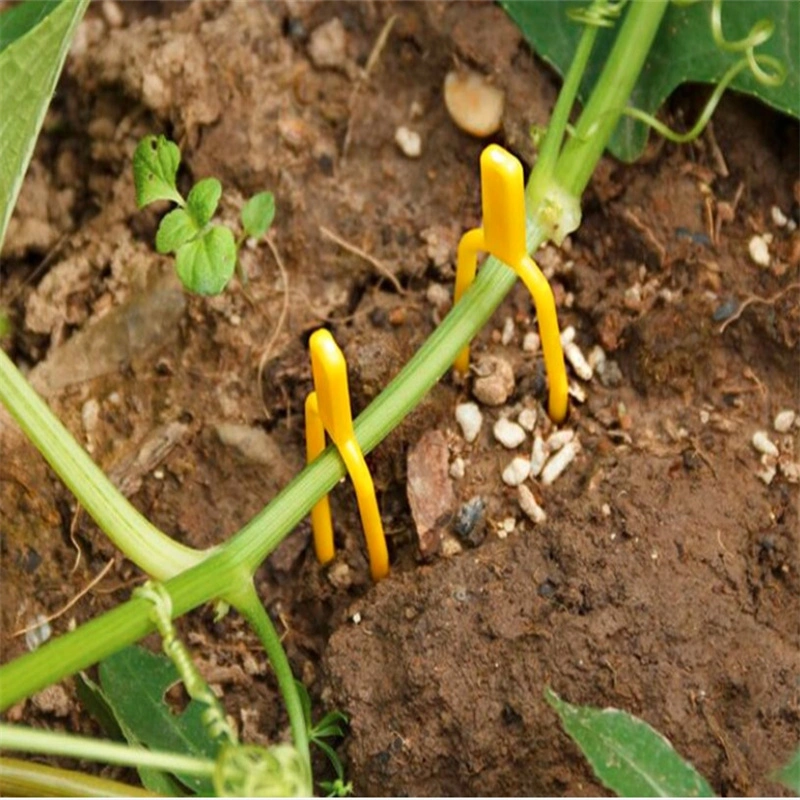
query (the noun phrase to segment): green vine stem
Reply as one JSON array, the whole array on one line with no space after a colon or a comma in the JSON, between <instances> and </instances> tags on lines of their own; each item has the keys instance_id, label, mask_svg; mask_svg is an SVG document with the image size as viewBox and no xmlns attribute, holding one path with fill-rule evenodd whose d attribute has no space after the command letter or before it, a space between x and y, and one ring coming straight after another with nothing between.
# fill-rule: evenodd
<instances>
[{"instance_id":1,"label":"green vine stem","mask_svg":"<svg viewBox=\"0 0 800 800\"><path fill-rule=\"evenodd\" d=\"M145 748L74 735L34 729L0 722L0 748L4 750L48 754L134 767L145 767L168 772L177 772L200 777L214 777L216 766L215 761L174 753L155 752Z\"/></svg>"},{"instance_id":2,"label":"green vine stem","mask_svg":"<svg viewBox=\"0 0 800 800\"><path fill-rule=\"evenodd\" d=\"M133 507L89 456L28 383L4 351L0 350L0 399L27 436L102 529L122 552L148 574L159 580L165 580L199 563L207 554L179 544L160 531Z\"/></svg>"},{"instance_id":3,"label":"green vine stem","mask_svg":"<svg viewBox=\"0 0 800 800\"><path fill-rule=\"evenodd\" d=\"M0 796L77 797L119 798L130 797L156 797L153 793L139 787L72 770L51 767L33 762L10 758L0 758Z\"/></svg>"},{"instance_id":4,"label":"green vine stem","mask_svg":"<svg viewBox=\"0 0 800 800\"><path fill-rule=\"evenodd\" d=\"M294 478L264 510L222 547L208 554L203 561L166 582L176 617L214 598L223 598L236 605L237 593L247 586L256 567L308 513L312 505L346 474L337 450L330 448ZM433 385L447 372L459 351L484 325L517 280L514 272L491 257L482 267L474 283L407 365L355 422L355 434L364 452L369 452L412 411ZM567 142L556 166L556 178L561 188L573 197L580 197L608 140L641 69L664 12L668 0L632 2L606 67L578 124L579 135ZM46 686L91 665L144 636L153 628L149 618L149 604L136 598L0 668L0 710ZM537 209L529 207L527 242L531 252L547 239L541 224L530 217ZM596 120L601 120L591 137L585 136ZM32 389L15 400L22 404ZM1 370L1 383L7 370Z\"/></svg>"}]
</instances>

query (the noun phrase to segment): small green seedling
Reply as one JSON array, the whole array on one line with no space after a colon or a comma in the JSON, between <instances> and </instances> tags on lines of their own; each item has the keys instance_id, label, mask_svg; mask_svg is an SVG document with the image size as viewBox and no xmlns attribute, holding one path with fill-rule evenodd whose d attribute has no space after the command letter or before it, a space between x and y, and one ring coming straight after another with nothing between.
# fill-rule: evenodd
<instances>
[{"instance_id":1,"label":"small green seedling","mask_svg":"<svg viewBox=\"0 0 800 800\"><path fill-rule=\"evenodd\" d=\"M222 292L232 277L237 266L239 249L247 237L261 238L267 233L275 217L274 196L269 191L256 194L242 208L241 219L244 232L237 240L228 226L212 223L222 192L221 183L215 178L206 178L196 182L185 199L177 189L176 178L181 158L180 148L162 135L150 135L140 140L133 157L133 166L137 205L142 208L156 201L166 200L178 205L161 220L156 237L156 249L161 254L174 253L176 258L176 270L181 281L188 290L203 295L215 295Z\"/></svg>"}]
</instances>

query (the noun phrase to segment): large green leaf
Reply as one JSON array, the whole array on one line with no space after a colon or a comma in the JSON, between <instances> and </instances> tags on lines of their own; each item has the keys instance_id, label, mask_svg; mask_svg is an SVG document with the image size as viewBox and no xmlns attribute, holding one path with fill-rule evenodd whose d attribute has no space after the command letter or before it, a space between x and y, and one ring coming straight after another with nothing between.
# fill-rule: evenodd
<instances>
[{"instance_id":1,"label":"large green leaf","mask_svg":"<svg viewBox=\"0 0 800 800\"><path fill-rule=\"evenodd\" d=\"M574 706L562 700L551 690L546 689L546 700L557 712L566 731L578 745L604 785L622 797L714 797L711 788L701 775L678 755L668 740L643 721L621 710Z\"/></svg>"},{"instance_id":2,"label":"large green leaf","mask_svg":"<svg viewBox=\"0 0 800 800\"><path fill-rule=\"evenodd\" d=\"M25 0L0 14L0 52L37 25L48 15L57 8L58 0Z\"/></svg>"},{"instance_id":3,"label":"large green leaf","mask_svg":"<svg viewBox=\"0 0 800 800\"><path fill-rule=\"evenodd\" d=\"M69 48L73 33L90 0L62 0L60 5L27 33L10 44L0 54L0 141L0 248L4 239L7 227L47 109Z\"/></svg>"},{"instance_id":4,"label":"large green leaf","mask_svg":"<svg viewBox=\"0 0 800 800\"><path fill-rule=\"evenodd\" d=\"M216 759L218 745L207 734L201 718L207 706L192 700L182 713L174 714L164 700L165 692L179 680L178 672L170 660L163 656L154 654L140 647L132 646L116 653L101 663L99 671L103 693L123 731L127 732L142 744L154 750L185 754L203 758ZM177 774L178 778L194 792L206 796L214 794L210 779Z\"/></svg>"},{"instance_id":5,"label":"large green leaf","mask_svg":"<svg viewBox=\"0 0 800 800\"><path fill-rule=\"evenodd\" d=\"M713 41L710 22L711 0L704 0L688 6L670 4L632 96L631 105L653 114L679 85L689 82L716 83L741 55L720 50ZM722 5L722 28L727 41L742 39L758 20L771 19L776 29L771 38L754 51L777 58L786 66L787 78L781 86L773 88L760 85L748 70L741 71L730 86L740 91L755 95L763 101L784 112L800 117L800 3L795 0L729 0ZM571 8L586 8L586 0L500 0L501 4L520 28L528 41L539 55L563 75L570 65L583 26L569 19L566 12ZM610 152L626 161L634 161L645 147L647 130L645 126L628 118L622 118L609 145ZM613 28L600 30L579 94L583 102L588 97L611 49L619 23Z\"/></svg>"},{"instance_id":6,"label":"large green leaf","mask_svg":"<svg viewBox=\"0 0 800 800\"><path fill-rule=\"evenodd\" d=\"M789 761L775 776L776 779L798 796L800 796L800 749L798 749Z\"/></svg>"}]
</instances>

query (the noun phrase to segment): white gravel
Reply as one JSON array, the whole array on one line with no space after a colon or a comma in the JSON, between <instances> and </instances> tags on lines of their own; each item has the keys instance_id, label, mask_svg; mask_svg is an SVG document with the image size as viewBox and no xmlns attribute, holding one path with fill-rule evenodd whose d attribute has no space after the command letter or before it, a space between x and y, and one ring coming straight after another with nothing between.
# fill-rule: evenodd
<instances>
[{"instance_id":1,"label":"white gravel","mask_svg":"<svg viewBox=\"0 0 800 800\"><path fill-rule=\"evenodd\" d=\"M502 472L502 479L505 484L511 486L518 486L524 482L530 474L531 464L529 459L522 457L515 457Z\"/></svg>"},{"instance_id":2,"label":"white gravel","mask_svg":"<svg viewBox=\"0 0 800 800\"><path fill-rule=\"evenodd\" d=\"M775 417L773 425L776 432L782 433L786 433L790 430L796 419L796 412L790 409L783 409Z\"/></svg>"},{"instance_id":3,"label":"white gravel","mask_svg":"<svg viewBox=\"0 0 800 800\"><path fill-rule=\"evenodd\" d=\"M475 442L480 432L482 426L483 418L482 414L477 404L470 402L458 404L455 410L456 420L460 427L465 440L469 443Z\"/></svg>"},{"instance_id":4,"label":"white gravel","mask_svg":"<svg viewBox=\"0 0 800 800\"><path fill-rule=\"evenodd\" d=\"M541 436L537 435L534 440L530 464L531 466L531 473L534 478L539 476L547 460L549 454L549 450L545 442Z\"/></svg>"},{"instance_id":5,"label":"white gravel","mask_svg":"<svg viewBox=\"0 0 800 800\"><path fill-rule=\"evenodd\" d=\"M523 484L518 486L518 499L520 508L531 521L535 524L539 524L547 520L547 516L543 508L539 505L530 489Z\"/></svg>"},{"instance_id":6,"label":"white gravel","mask_svg":"<svg viewBox=\"0 0 800 800\"><path fill-rule=\"evenodd\" d=\"M768 267L771 262L771 257L769 251L769 244L767 239L767 235L755 235L750 240L748 244L748 248L750 256L753 262L759 266Z\"/></svg>"},{"instance_id":7,"label":"white gravel","mask_svg":"<svg viewBox=\"0 0 800 800\"><path fill-rule=\"evenodd\" d=\"M526 438L526 432L522 426L504 417L498 419L493 428L493 433L496 440L501 444L508 449L514 449L524 442Z\"/></svg>"},{"instance_id":8,"label":"white gravel","mask_svg":"<svg viewBox=\"0 0 800 800\"><path fill-rule=\"evenodd\" d=\"M559 451L548 460L541 472L541 480L544 485L550 485L562 474L575 458L579 450L579 445L576 439L565 444Z\"/></svg>"},{"instance_id":9,"label":"white gravel","mask_svg":"<svg viewBox=\"0 0 800 800\"><path fill-rule=\"evenodd\" d=\"M770 439L768 435L765 431L757 431L752 438L752 445L757 451L765 455L772 456L776 458L779 456L779 451L777 447Z\"/></svg>"}]
</instances>

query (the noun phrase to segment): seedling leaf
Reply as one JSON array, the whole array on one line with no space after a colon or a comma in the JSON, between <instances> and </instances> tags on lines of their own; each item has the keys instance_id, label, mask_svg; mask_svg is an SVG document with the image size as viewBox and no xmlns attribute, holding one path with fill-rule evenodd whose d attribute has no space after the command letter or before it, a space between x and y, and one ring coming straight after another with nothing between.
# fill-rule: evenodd
<instances>
[{"instance_id":1,"label":"seedling leaf","mask_svg":"<svg viewBox=\"0 0 800 800\"><path fill-rule=\"evenodd\" d=\"M156 248L158 252L163 254L177 251L182 245L186 243L200 232L192 217L186 210L179 208L169 212L161 221L156 236Z\"/></svg>"},{"instance_id":2,"label":"seedling leaf","mask_svg":"<svg viewBox=\"0 0 800 800\"><path fill-rule=\"evenodd\" d=\"M201 295L217 295L223 290L231 278L235 268L237 252L233 234L228 228L221 226L212 226L203 235L184 244L177 250L176 267L179 278L187 289Z\"/></svg>"},{"instance_id":3,"label":"seedling leaf","mask_svg":"<svg viewBox=\"0 0 800 800\"><path fill-rule=\"evenodd\" d=\"M631 98L630 104L650 114L655 113L671 93L683 83L716 83L741 55L720 50L713 40L710 24L710 2L690 4L670 3ZM728 41L742 39L758 20L767 19L774 21L776 33L755 50L756 55L768 55L781 61L786 68L787 77L782 85L775 87L762 86L746 68L732 81L731 88L753 95L776 109L800 117L800 4L794 0L738 0L722 4L722 27ZM563 76L569 67L583 27L567 17L568 10L587 6L586 0L501 0L501 4L520 28L525 37L538 54ZM610 152L625 161L634 161L641 153L647 141L647 127L625 116L620 122L609 145ZM600 29L579 93L580 101L586 101L610 52L620 21L614 28Z\"/></svg>"},{"instance_id":4,"label":"seedling leaf","mask_svg":"<svg viewBox=\"0 0 800 800\"><path fill-rule=\"evenodd\" d=\"M262 192L253 196L242 208L241 217L243 226L247 235L256 238L262 237L269 229L275 217L275 204L274 195L270 192Z\"/></svg>"},{"instance_id":5,"label":"seedling leaf","mask_svg":"<svg viewBox=\"0 0 800 800\"><path fill-rule=\"evenodd\" d=\"M4 113L0 113L0 247L2 242L47 109L68 51L73 34L88 5L88 0L63 2L37 25L4 49L0 55L0 84L4 100Z\"/></svg>"},{"instance_id":6,"label":"seedling leaf","mask_svg":"<svg viewBox=\"0 0 800 800\"><path fill-rule=\"evenodd\" d=\"M623 797L714 797L711 788L701 775L678 755L668 740L643 721L621 710L574 706L562 700L548 688L545 693L546 700L557 712L566 731L578 745L599 779L606 787Z\"/></svg>"},{"instance_id":7,"label":"seedling leaf","mask_svg":"<svg viewBox=\"0 0 800 800\"><path fill-rule=\"evenodd\" d=\"M798 749L786 765L776 773L775 778L787 788L800 797L800 749Z\"/></svg>"},{"instance_id":8,"label":"seedling leaf","mask_svg":"<svg viewBox=\"0 0 800 800\"><path fill-rule=\"evenodd\" d=\"M218 745L207 734L202 721L202 714L208 707L193 700L181 714L174 714L164 701L164 692L178 681L178 672L170 660L133 645L116 653L101 663L99 671L102 690L123 731L127 730L142 744L152 749L216 759ZM213 795L213 785L209 779L177 774L177 778L194 792L206 796Z\"/></svg>"},{"instance_id":9,"label":"seedling leaf","mask_svg":"<svg viewBox=\"0 0 800 800\"><path fill-rule=\"evenodd\" d=\"M143 138L136 147L133 158L134 181L138 208L142 208L150 203L160 200L169 200L183 207L184 201L176 186L176 177L181 155L178 146L161 135L157 136L150 135Z\"/></svg>"},{"instance_id":10,"label":"seedling leaf","mask_svg":"<svg viewBox=\"0 0 800 800\"><path fill-rule=\"evenodd\" d=\"M189 193L187 200L187 207L198 228L203 228L212 218L216 210L222 191L221 183L215 178L207 178L196 183Z\"/></svg>"}]
</instances>

